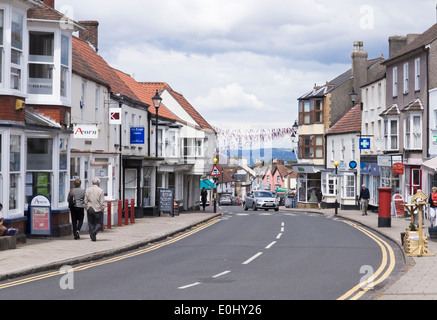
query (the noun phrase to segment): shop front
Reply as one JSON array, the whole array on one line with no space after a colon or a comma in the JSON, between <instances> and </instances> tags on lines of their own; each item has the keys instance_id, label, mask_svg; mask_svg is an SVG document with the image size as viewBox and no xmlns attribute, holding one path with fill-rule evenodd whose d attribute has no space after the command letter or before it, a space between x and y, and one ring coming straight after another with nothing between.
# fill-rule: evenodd
<instances>
[{"instance_id":1,"label":"shop front","mask_svg":"<svg viewBox=\"0 0 437 320\"><path fill-rule=\"evenodd\" d=\"M297 183L298 189L298 208L317 208L317 202L316 191L321 190L322 186L322 175L321 170L323 170L323 166L315 166L311 164L299 164L296 166L298 174Z\"/></svg>"}]
</instances>

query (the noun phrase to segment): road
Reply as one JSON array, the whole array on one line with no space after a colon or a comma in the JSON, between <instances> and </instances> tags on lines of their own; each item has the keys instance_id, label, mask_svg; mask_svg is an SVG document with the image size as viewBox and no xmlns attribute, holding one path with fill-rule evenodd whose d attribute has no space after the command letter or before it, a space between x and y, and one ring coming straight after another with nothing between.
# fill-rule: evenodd
<instances>
[{"instance_id":1,"label":"road","mask_svg":"<svg viewBox=\"0 0 437 320\"><path fill-rule=\"evenodd\" d=\"M397 246L378 235L344 220L311 213L295 213L288 211L243 211L242 207L226 207L222 217L158 244L153 244L135 251L105 260L72 267L65 270L72 272L61 274L57 272L39 274L37 279L29 277L13 281L22 281L22 284L0 290L0 299L63 300L127 299L134 300L299 300L371 299L375 297L382 288L394 279L403 266L403 260Z\"/></svg>"}]
</instances>

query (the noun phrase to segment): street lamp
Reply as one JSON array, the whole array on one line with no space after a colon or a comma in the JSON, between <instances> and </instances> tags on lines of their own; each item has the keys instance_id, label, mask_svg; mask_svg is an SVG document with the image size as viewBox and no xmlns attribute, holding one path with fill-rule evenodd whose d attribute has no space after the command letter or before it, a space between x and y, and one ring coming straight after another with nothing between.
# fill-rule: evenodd
<instances>
[{"instance_id":1,"label":"street lamp","mask_svg":"<svg viewBox=\"0 0 437 320\"><path fill-rule=\"evenodd\" d=\"M352 105L354 108L355 103L357 99L358 95L355 91L353 87L351 94L350 92L350 96L352 101Z\"/></svg>"},{"instance_id":2,"label":"street lamp","mask_svg":"<svg viewBox=\"0 0 437 320\"><path fill-rule=\"evenodd\" d=\"M218 179L216 178L214 178L214 184L215 182L214 189L213 199L214 203L213 205L214 207L214 213L218 212L217 211L217 205L216 201L217 193L217 189ZM217 157L213 159L214 165L217 165L218 161L219 161Z\"/></svg>"},{"instance_id":3,"label":"street lamp","mask_svg":"<svg viewBox=\"0 0 437 320\"><path fill-rule=\"evenodd\" d=\"M336 184L335 205L335 215L339 214L338 213L338 169L339 163L337 160L335 163L334 161L335 171L336 180Z\"/></svg>"},{"instance_id":4,"label":"street lamp","mask_svg":"<svg viewBox=\"0 0 437 320\"><path fill-rule=\"evenodd\" d=\"M156 155L154 156L158 157L158 113L160 105L161 105L162 99L159 94L158 90L156 90L156 94L155 95L152 99L154 106L156 110L156 124L155 122L156 128L156 133L155 131L156 139Z\"/></svg>"},{"instance_id":5,"label":"street lamp","mask_svg":"<svg viewBox=\"0 0 437 320\"><path fill-rule=\"evenodd\" d=\"M156 125L155 136L156 136L155 143L156 143L155 150L155 156L158 157L158 113L160 105L161 105L162 99L159 94L158 90L156 90L156 94L155 95L152 99L154 106L156 110L156 120L155 127ZM155 188L155 204L159 209L158 199L159 201L158 190L158 166L156 166L155 177L156 175ZM159 211L157 215L160 215Z\"/></svg>"}]
</instances>

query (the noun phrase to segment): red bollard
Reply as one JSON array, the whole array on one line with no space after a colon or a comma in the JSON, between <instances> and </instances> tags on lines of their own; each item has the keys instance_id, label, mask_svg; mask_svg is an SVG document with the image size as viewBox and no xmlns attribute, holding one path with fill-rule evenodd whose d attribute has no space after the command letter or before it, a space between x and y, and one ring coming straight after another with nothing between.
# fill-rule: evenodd
<instances>
[{"instance_id":1,"label":"red bollard","mask_svg":"<svg viewBox=\"0 0 437 320\"><path fill-rule=\"evenodd\" d=\"M107 213L107 228L110 229L111 229L112 221L111 222L112 218L112 208L111 201L108 201L107 206L108 204Z\"/></svg>"},{"instance_id":2,"label":"red bollard","mask_svg":"<svg viewBox=\"0 0 437 320\"><path fill-rule=\"evenodd\" d=\"M134 216L135 212L134 214L135 208L135 200L133 199L131 199L131 210L130 223L133 224L135 223L135 218Z\"/></svg>"},{"instance_id":3,"label":"red bollard","mask_svg":"<svg viewBox=\"0 0 437 320\"><path fill-rule=\"evenodd\" d=\"M121 227L122 225L122 202L120 199L118 202L118 226Z\"/></svg>"},{"instance_id":4,"label":"red bollard","mask_svg":"<svg viewBox=\"0 0 437 320\"><path fill-rule=\"evenodd\" d=\"M128 210L129 208L128 199L125 199L125 203L124 218L124 225L128 225Z\"/></svg>"}]
</instances>

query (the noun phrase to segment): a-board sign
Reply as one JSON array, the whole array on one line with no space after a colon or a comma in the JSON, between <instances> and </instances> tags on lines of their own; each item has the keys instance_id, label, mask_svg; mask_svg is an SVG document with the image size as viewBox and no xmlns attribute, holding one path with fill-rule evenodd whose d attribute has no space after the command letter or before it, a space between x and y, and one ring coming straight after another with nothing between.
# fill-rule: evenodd
<instances>
[{"instance_id":1,"label":"a-board sign","mask_svg":"<svg viewBox=\"0 0 437 320\"><path fill-rule=\"evenodd\" d=\"M52 232L51 227L51 205L50 201L46 196L42 195L35 195L31 200L29 204L30 228L30 234L33 235L51 236Z\"/></svg>"},{"instance_id":2,"label":"a-board sign","mask_svg":"<svg viewBox=\"0 0 437 320\"><path fill-rule=\"evenodd\" d=\"M402 195L398 194L396 194L392 196L392 215L397 217L400 216L404 216L404 209L405 211L404 205L404 201Z\"/></svg>"},{"instance_id":3,"label":"a-board sign","mask_svg":"<svg viewBox=\"0 0 437 320\"><path fill-rule=\"evenodd\" d=\"M167 189L161 188L163 189L159 189L159 212L170 213L173 218L174 216L174 189Z\"/></svg>"}]
</instances>

